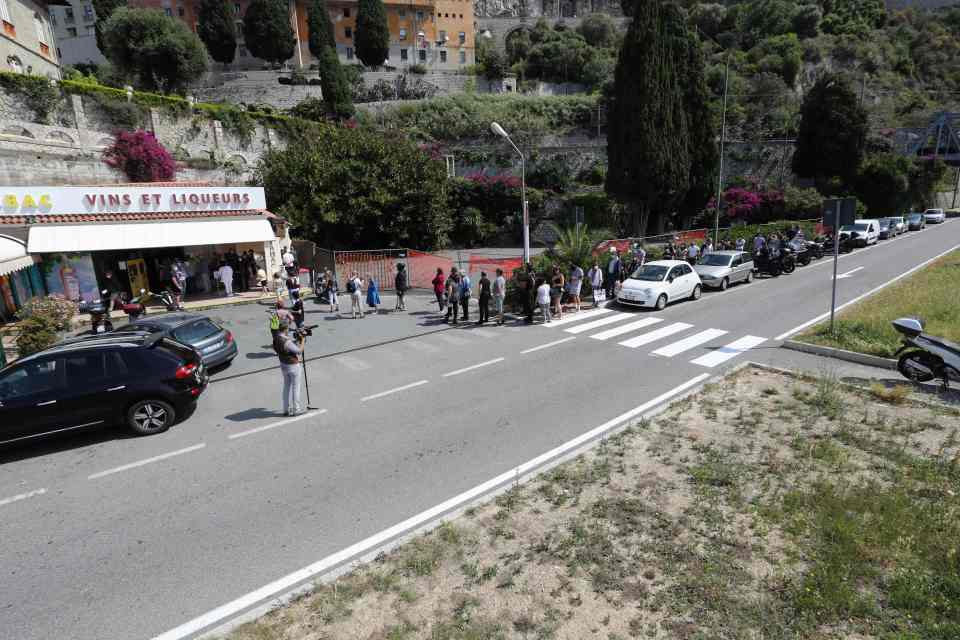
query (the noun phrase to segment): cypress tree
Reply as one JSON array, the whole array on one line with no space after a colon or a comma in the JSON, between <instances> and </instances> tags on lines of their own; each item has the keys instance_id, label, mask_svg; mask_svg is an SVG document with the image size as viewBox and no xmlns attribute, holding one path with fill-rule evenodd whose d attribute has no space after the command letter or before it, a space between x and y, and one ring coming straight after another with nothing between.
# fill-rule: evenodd
<instances>
[{"instance_id":1,"label":"cypress tree","mask_svg":"<svg viewBox=\"0 0 960 640\"><path fill-rule=\"evenodd\" d=\"M308 29L309 33L308 44L309 49L317 61L323 96L328 111L342 118L352 117L354 111L352 100L351 90L337 56L334 29L326 5L326 0L313 0L308 7Z\"/></svg>"},{"instance_id":2,"label":"cypress tree","mask_svg":"<svg viewBox=\"0 0 960 640\"><path fill-rule=\"evenodd\" d=\"M389 49L389 31L386 11L382 0L359 0L358 4L354 42L357 56L366 67L380 67L388 57Z\"/></svg>"},{"instance_id":3,"label":"cypress tree","mask_svg":"<svg viewBox=\"0 0 960 640\"><path fill-rule=\"evenodd\" d=\"M295 40L287 4L284 0L253 0L246 10L243 21L243 30L246 46L254 56L273 63L281 63L291 58L294 53Z\"/></svg>"},{"instance_id":4,"label":"cypress tree","mask_svg":"<svg viewBox=\"0 0 960 640\"><path fill-rule=\"evenodd\" d=\"M228 64L234 61L237 46L236 29L232 4L226 0L201 0L198 12L198 19L197 34L204 43L212 59L223 64Z\"/></svg>"},{"instance_id":5,"label":"cypress tree","mask_svg":"<svg viewBox=\"0 0 960 640\"><path fill-rule=\"evenodd\" d=\"M658 0L638 0L634 4L633 18L619 55L609 112L607 192L627 205L633 235L642 236L653 213L656 228L662 228L663 215L682 203L690 190L692 173L710 167L710 154L695 145L713 145L713 140L704 140L708 131L702 63L702 53L695 53L692 48L700 46L691 32L681 11L675 4ZM689 87L690 82L698 83L694 88Z\"/></svg>"}]
</instances>

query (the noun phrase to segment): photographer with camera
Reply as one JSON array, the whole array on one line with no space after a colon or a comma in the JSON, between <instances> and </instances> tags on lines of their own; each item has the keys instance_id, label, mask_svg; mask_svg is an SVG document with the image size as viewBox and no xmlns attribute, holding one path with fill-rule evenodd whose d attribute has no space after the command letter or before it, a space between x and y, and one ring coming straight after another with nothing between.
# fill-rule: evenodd
<instances>
[{"instance_id":1,"label":"photographer with camera","mask_svg":"<svg viewBox=\"0 0 960 640\"><path fill-rule=\"evenodd\" d=\"M281 324L274 339L273 347L280 361L280 366L283 382L283 410L285 416L295 416L304 413L300 405L300 391L303 349L305 336L298 331L291 334L287 325Z\"/></svg>"}]
</instances>

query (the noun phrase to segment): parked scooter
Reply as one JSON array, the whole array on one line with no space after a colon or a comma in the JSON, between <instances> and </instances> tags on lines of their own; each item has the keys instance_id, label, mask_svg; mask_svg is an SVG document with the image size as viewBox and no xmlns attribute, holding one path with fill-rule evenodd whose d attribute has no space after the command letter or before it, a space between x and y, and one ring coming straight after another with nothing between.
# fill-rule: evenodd
<instances>
[{"instance_id":1,"label":"parked scooter","mask_svg":"<svg viewBox=\"0 0 960 640\"><path fill-rule=\"evenodd\" d=\"M140 295L127 301L124 301L121 308L127 316L130 323L134 322L142 316L147 314L146 308L143 302L148 295L145 289L140 289Z\"/></svg>"},{"instance_id":2,"label":"parked scooter","mask_svg":"<svg viewBox=\"0 0 960 640\"><path fill-rule=\"evenodd\" d=\"M167 311L177 311L177 305L172 293L171 293L169 289L166 289L161 293L148 292L150 296L154 297L162 303Z\"/></svg>"},{"instance_id":3,"label":"parked scooter","mask_svg":"<svg viewBox=\"0 0 960 640\"><path fill-rule=\"evenodd\" d=\"M113 326L110 318L111 302L108 289L101 290L101 298L89 301L81 300L78 305L80 313L89 313L91 317L92 333L97 334L109 332L113 331Z\"/></svg>"},{"instance_id":4,"label":"parked scooter","mask_svg":"<svg viewBox=\"0 0 960 640\"><path fill-rule=\"evenodd\" d=\"M895 354L899 356L898 363L898 371L907 379L919 382L927 382L939 377L942 382L942 390L946 391L949 387L949 378L960 380L960 345L948 341L944 339L923 333L923 326L920 320L912 318L901 318L892 322L894 329L903 335L903 345ZM900 354L910 348L906 353Z\"/></svg>"}]
</instances>

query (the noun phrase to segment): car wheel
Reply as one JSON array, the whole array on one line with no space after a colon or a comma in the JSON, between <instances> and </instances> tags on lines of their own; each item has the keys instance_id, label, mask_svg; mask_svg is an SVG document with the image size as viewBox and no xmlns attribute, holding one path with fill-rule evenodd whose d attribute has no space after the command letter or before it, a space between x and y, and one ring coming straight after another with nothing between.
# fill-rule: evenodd
<instances>
[{"instance_id":1,"label":"car wheel","mask_svg":"<svg viewBox=\"0 0 960 640\"><path fill-rule=\"evenodd\" d=\"M726 291L729 285L729 278L726 277L722 279L722 280L719 287L721 291Z\"/></svg>"},{"instance_id":2,"label":"car wheel","mask_svg":"<svg viewBox=\"0 0 960 640\"><path fill-rule=\"evenodd\" d=\"M666 294L661 294L658 298L656 302L655 308L658 310L663 310L666 306L667 302L667 298Z\"/></svg>"},{"instance_id":3,"label":"car wheel","mask_svg":"<svg viewBox=\"0 0 960 640\"><path fill-rule=\"evenodd\" d=\"M748 284L752 282L753 280L753 273L752 271L748 271L745 281Z\"/></svg>"},{"instance_id":4,"label":"car wheel","mask_svg":"<svg viewBox=\"0 0 960 640\"><path fill-rule=\"evenodd\" d=\"M700 299L702 292L702 288L700 284L696 284L691 294L690 299L692 300L696 300Z\"/></svg>"},{"instance_id":5,"label":"car wheel","mask_svg":"<svg viewBox=\"0 0 960 640\"><path fill-rule=\"evenodd\" d=\"M165 431L172 425L175 419L175 410L172 405L162 400L146 399L133 404L127 411L127 424L130 429L139 435L150 435Z\"/></svg>"}]
</instances>

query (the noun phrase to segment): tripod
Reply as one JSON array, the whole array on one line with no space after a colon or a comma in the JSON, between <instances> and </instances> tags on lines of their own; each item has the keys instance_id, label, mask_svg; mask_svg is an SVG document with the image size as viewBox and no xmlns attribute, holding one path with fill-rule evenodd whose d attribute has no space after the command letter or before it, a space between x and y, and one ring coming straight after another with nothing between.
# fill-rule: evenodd
<instances>
[{"instance_id":1,"label":"tripod","mask_svg":"<svg viewBox=\"0 0 960 640\"><path fill-rule=\"evenodd\" d=\"M306 363L306 354L304 344L305 346L305 340L301 347L301 362L307 401L306 408L307 411L317 410L317 407L312 406L311 402L307 372Z\"/></svg>"}]
</instances>

